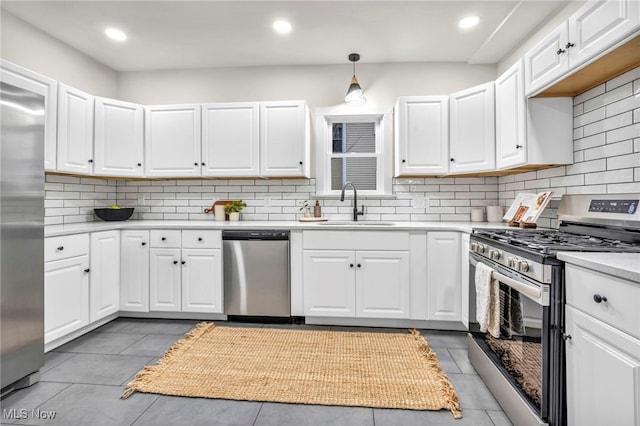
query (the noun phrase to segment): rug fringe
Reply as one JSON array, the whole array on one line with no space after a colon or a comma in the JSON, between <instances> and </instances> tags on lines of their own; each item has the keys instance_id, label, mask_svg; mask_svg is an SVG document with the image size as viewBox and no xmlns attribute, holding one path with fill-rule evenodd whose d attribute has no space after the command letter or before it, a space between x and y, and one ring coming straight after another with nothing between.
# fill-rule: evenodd
<instances>
[{"instance_id":1,"label":"rug fringe","mask_svg":"<svg viewBox=\"0 0 640 426\"><path fill-rule=\"evenodd\" d=\"M438 367L434 370L438 371L437 376L437 381L441 384L442 396L449 402L446 408L451 412L455 419L458 419L462 418L462 414L460 404L455 390L451 384L446 374L441 368L437 357L435 353L429 345L426 339L422 336L418 330L414 329L410 329L409 331L418 344L419 351L433 367Z\"/></svg>"},{"instance_id":2,"label":"rug fringe","mask_svg":"<svg viewBox=\"0 0 640 426\"><path fill-rule=\"evenodd\" d=\"M178 352L187 348L197 341L201 336L209 330L215 327L215 323L201 322L196 325L193 329L166 351L164 356L154 366L145 366L141 371L137 373L133 380L127 384L124 391L119 399L126 399L136 392L143 392L144 385L148 384L151 374L156 371L165 367Z\"/></svg>"}]
</instances>

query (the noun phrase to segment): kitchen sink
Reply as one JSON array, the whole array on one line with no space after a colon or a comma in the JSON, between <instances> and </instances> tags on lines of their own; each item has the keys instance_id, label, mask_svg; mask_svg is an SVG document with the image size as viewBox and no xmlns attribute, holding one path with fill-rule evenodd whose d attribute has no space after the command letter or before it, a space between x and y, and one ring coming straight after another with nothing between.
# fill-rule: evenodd
<instances>
[{"instance_id":1,"label":"kitchen sink","mask_svg":"<svg viewBox=\"0 0 640 426\"><path fill-rule=\"evenodd\" d=\"M396 224L393 222L367 221L328 221L326 222L318 222L317 225L342 226L349 226L356 227L360 226L373 227L386 227L393 226Z\"/></svg>"}]
</instances>

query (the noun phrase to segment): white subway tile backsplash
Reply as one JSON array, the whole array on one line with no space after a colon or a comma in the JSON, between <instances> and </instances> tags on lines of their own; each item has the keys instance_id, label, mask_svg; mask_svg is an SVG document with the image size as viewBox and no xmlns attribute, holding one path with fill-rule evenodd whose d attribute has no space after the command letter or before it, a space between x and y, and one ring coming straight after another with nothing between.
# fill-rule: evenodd
<instances>
[{"instance_id":1,"label":"white subway tile backsplash","mask_svg":"<svg viewBox=\"0 0 640 426\"><path fill-rule=\"evenodd\" d=\"M584 102L584 112L595 110L604 106L608 105L632 95L633 89L632 85L633 84L629 83L606 92L601 95L591 99ZM574 125L574 127L580 127L575 125Z\"/></svg>"},{"instance_id":2,"label":"white subway tile backsplash","mask_svg":"<svg viewBox=\"0 0 640 426\"><path fill-rule=\"evenodd\" d=\"M638 80L640 80L640 67L631 70L619 76L612 79L605 83L606 85L606 90L611 91L617 87L621 86L630 82L634 82L634 84L638 84Z\"/></svg>"},{"instance_id":3,"label":"white subway tile backsplash","mask_svg":"<svg viewBox=\"0 0 640 426\"><path fill-rule=\"evenodd\" d=\"M640 153L631 154L618 156L609 158L606 161L607 170L610 170L626 168L640 167Z\"/></svg>"},{"instance_id":4,"label":"white subway tile backsplash","mask_svg":"<svg viewBox=\"0 0 640 426\"><path fill-rule=\"evenodd\" d=\"M606 89L605 84L601 84L575 97L573 101L575 106L576 105L583 103L588 100L596 97L605 93Z\"/></svg>"},{"instance_id":5,"label":"white subway tile backsplash","mask_svg":"<svg viewBox=\"0 0 640 426\"><path fill-rule=\"evenodd\" d=\"M606 143L613 143L621 141L640 137L640 123L636 123L631 125L609 131L606 134Z\"/></svg>"},{"instance_id":6,"label":"white subway tile backsplash","mask_svg":"<svg viewBox=\"0 0 640 426\"><path fill-rule=\"evenodd\" d=\"M594 122L602 120L605 118L605 108L598 108L593 110L592 110L574 118L574 128L583 127L588 124L594 123Z\"/></svg>"},{"instance_id":7,"label":"white subway tile backsplash","mask_svg":"<svg viewBox=\"0 0 640 426\"><path fill-rule=\"evenodd\" d=\"M574 150L582 150L599 146L606 144L606 133L599 133L597 134L586 137L580 139L574 140Z\"/></svg>"},{"instance_id":8,"label":"white subway tile backsplash","mask_svg":"<svg viewBox=\"0 0 640 426\"><path fill-rule=\"evenodd\" d=\"M622 169L620 170L608 171L604 172L592 173L584 175L584 182L586 185L603 184L626 182L633 182L633 169Z\"/></svg>"},{"instance_id":9,"label":"white subway tile backsplash","mask_svg":"<svg viewBox=\"0 0 640 426\"><path fill-rule=\"evenodd\" d=\"M627 126L632 124L633 120L632 112L628 110L628 112L621 114L599 121L584 126L584 135L588 136L599 133L608 131L622 127Z\"/></svg>"}]
</instances>

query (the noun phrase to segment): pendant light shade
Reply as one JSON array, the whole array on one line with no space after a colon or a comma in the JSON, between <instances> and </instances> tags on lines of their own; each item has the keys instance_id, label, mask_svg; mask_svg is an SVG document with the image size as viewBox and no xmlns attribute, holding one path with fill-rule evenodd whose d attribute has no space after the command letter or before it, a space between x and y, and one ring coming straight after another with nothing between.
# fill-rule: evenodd
<instances>
[{"instance_id":1,"label":"pendant light shade","mask_svg":"<svg viewBox=\"0 0 640 426\"><path fill-rule=\"evenodd\" d=\"M360 59L360 55L356 53L353 53L348 56L348 58L353 64L353 75L345 97L345 103L350 106L355 106L364 105L367 101L365 97L362 89L356 77L355 72L355 63Z\"/></svg>"}]
</instances>

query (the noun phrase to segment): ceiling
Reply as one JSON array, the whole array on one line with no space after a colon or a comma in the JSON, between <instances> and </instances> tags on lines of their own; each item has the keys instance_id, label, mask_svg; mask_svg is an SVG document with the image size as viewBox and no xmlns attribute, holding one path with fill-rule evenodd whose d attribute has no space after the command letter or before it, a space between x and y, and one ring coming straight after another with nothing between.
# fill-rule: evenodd
<instances>
[{"instance_id":1,"label":"ceiling","mask_svg":"<svg viewBox=\"0 0 640 426\"><path fill-rule=\"evenodd\" d=\"M296 0L284 1L212 0L190 1L19 1L3 0L0 4L3 9L111 68L117 71L132 71L189 68L289 65L345 64L349 53L356 52L361 55L361 62L374 63L417 62L463 62L473 64L495 64L566 4L568 0L556 1L538 0L450 1L412 0L380 1ZM117 43L106 39L103 32L107 26L119 27L129 35L125 43ZM270 26L276 18L286 18L293 24L293 31L287 35L276 34ZM481 22L476 28L464 31L457 29L458 19L471 14L479 15Z\"/></svg>"}]
</instances>

